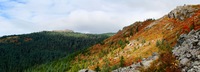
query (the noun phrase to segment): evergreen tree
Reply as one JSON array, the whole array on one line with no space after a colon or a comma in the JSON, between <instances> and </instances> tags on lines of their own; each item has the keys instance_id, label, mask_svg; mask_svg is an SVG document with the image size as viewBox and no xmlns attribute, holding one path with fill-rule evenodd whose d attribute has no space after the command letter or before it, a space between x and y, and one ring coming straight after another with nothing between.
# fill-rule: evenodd
<instances>
[{"instance_id":1,"label":"evergreen tree","mask_svg":"<svg viewBox=\"0 0 200 72\"><path fill-rule=\"evenodd\" d=\"M95 69L96 72L100 72L101 70L98 65Z\"/></svg>"},{"instance_id":2,"label":"evergreen tree","mask_svg":"<svg viewBox=\"0 0 200 72\"><path fill-rule=\"evenodd\" d=\"M122 55L120 58L120 67L123 67L125 62L124 59L124 57Z\"/></svg>"}]
</instances>

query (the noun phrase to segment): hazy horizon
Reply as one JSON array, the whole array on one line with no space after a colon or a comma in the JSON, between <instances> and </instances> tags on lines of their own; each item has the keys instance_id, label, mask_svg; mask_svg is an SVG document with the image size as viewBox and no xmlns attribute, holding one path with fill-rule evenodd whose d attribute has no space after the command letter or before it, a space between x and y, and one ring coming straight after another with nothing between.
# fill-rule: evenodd
<instances>
[{"instance_id":1,"label":"hazy horizon","mask_svg":"<svg viewBox=\"0 0 200 72\"><path fill-rule=\"evenodd\" d=\"M116 32L121 29L125 26L127 26L135 22L136 21L141 21L145 20L149 18L153 18L156 19L161 17L168 13L177 6L181 6L185 4L196 4L200 3L200 1L196 0L191 1L187 0L176 1L172 0L154 0L156 1L142 0L138 1L128 0L120 1L122 0L83 0L70 0L72 1L66 0L43 0L39 1L35 0L1 0L0 3L0 36L18 34L30 33L35 32L43 31L62 30L68 29L76 32L87 33L99 34L101 33Z\"/></svg>"}]
</instances>

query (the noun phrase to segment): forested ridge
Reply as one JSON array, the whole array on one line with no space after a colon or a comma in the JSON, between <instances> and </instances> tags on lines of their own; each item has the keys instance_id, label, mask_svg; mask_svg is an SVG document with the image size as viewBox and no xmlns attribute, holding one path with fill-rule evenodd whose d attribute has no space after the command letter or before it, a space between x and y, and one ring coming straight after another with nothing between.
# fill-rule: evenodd
<instances>
[{"instance_id":1,"label":"forested ridge","mask_svg":"<svg viewBox=\"0 0 200 72\"><path fill-rule=\"evenodd\" d=\"M50 62L65 57L69 56L71 54L75 53L79 51L82 51L91 46L95 44L99 43L105 39L112 35L113 34L86 34L71 32L58 32L44 31L42 32L37 32L35 33L18 35L4 36L0 38L0 72L20 72L24 71L24 70L34 66Z\"/></svg>"}]
</instances>

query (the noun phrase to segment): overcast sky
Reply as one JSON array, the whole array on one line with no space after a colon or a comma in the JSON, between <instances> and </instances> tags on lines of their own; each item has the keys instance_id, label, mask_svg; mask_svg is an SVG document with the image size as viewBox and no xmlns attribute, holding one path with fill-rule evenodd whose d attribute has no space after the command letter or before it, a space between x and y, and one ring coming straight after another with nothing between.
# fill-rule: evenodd
<instances>
[{"instance_id":1,"label":"overcast sky","mask_svg":"<svg viewBox=\"0 0 200 72\"><path fill-rule=\"evenodd\" d=\"M168 13L177 6L178 6L186 4L196 4L200 3L200 0L0 0L0 36L4 35L19 34L34 32L36 32L46 30L63 30L68 29L73 30L77 32L90 33L97 33L116 32L121 29L125 26L127 26L135 22L136 21L142 21L149 18L159 18Z\"/></svg>"}]
</instances>

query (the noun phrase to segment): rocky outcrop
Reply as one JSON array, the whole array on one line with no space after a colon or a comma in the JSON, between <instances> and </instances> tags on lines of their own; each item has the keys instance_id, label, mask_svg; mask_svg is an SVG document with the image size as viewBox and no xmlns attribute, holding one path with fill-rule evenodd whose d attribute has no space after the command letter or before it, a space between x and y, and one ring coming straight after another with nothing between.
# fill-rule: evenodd
<instances>
[{"instance_id":1,"label":"rocky outcrop","mask_svg":"<svg viewBox=\"0 0 200 72\"><path fill-rule=\"evenodd\" d=\"M157 24L158 24L158 21L154 21L156 22L153 22L146 27L145 26L145 30L147 30L151 28Z\"/></svg>"},{"instance_id":2,"label":"rocky outcrop","mask_svg":"<svg viewBox=\"0 0 200 72\"><path fill-rule=\"evenodd\" d=\"M83 69L78 72L95 72L95 71L88 69Z\"/></svg>"},{"instance_id":3,"label":"rocky outcrop","mask_svg":"<svg viewBox=\"0 0 200 72\"><path fill-rule=\"evenodd\" d=\"M140 62L132 64L132 65L126 67L122 67L112 71L113 72L140 72L139 69L143 67L146 68L148 68L150 65L150 63L157 59L158 59L158 54L157 53L153 53L152 56L149 57L145 59L145 58Z\"/></svg>"},{"instance_id":4,"label":"rocky outcrop","mask_svg":"<svg viewBox=\"0 0 200 72\"><path fill-rule=\"evenodd\" d=\"M182 67L182 72L199 72L200 70L200 30L195 31L193 30L188 34L182 34L178 40L178 42L176 46L174 48L173 53L176 57L178 61L179 59L180 64L179 65L181 69Z\"/></svg>"},{"instance_id":5,"label":"rocky outcrop","mask_svg":"<svg viewBox=\"0 0 200 72\"><path fill-rule=\"evenodd\" d=\"M196 11L200 9L200 7L199 6L189 5L185 5L183 6L179 6L175 9L171 11L168 15L169 18L174 18L182 21L185 20L185 19L190 17L194 14L195 14Z\"/></svg>"}]
</instances>

